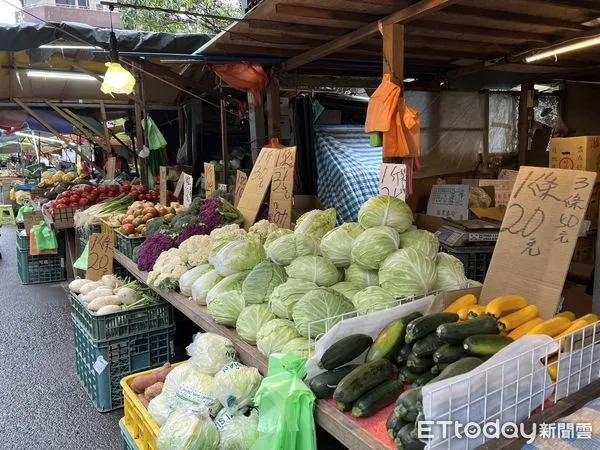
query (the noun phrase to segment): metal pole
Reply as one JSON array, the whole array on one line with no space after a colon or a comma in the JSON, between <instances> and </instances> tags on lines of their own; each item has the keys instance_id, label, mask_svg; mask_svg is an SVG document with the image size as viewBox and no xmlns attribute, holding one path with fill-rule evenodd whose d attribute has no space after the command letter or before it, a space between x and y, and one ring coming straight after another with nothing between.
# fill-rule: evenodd
<instances>
[{"instance_id":1,"label":"metal pole","mask_svg":"<svg viewBox=\"0 0 600 450\"><path fill-rule=\"evenodd\" d=\"M222 155L223 164L222 169L222 183L228 185L229 162L228 143L227 116L226 105L225 100L220 100L220 109L221 131ZM220 90L222 94L222 87Z\"/></svg>"}]
</instances>

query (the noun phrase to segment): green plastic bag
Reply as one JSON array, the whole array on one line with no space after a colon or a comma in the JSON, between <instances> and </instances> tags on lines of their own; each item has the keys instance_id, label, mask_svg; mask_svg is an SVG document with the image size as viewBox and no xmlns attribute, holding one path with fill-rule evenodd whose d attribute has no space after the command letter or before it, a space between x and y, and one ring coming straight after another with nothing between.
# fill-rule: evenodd
<instances>
[{"instance_id":1,"label":"green plastic bag","mask_svg":"<svg viewBox=\"0 0 600 450\"><path fill-rule=\"evenodd\" d=\"M42 220L39 225L32 228L35 234L35 240L37 247L39 251L55 250L58 248L58 244L55 232Z\"/></svg>"},{"instance_id":2,"label":"green plastic bag","mask_svg":"<svg viewBox=\"0 0 600 450\"><path fill-rule=\"evenodd\" d=\"M306 372L305 367L306 360L295 353L271 355L269 359L268 376L264 378L255 396L255 403L259 408L260 413L258 429L259 437L252 446L252 450L317 450L314 416L314 406L315 396L302 380Z\"/></svg>"},{"instance_id":3,"label":"green plastic bag","mask_svg":"<svg viewBox=\"0 0 600 450\"><path fill-rule=\"evenodd\" d=\"M89 242L87 242L82 252L81 256L77 259L73 265L73 267L80 270L87 271L88 267L88 263L89 251L88 246Z\"/></svg>"},{"instance_id":4,"label":"green plastic bag","mask_svg":"<svg viewBox=\"0 0 600 450\"><path fill-rule=\"evenodd\" d=\"M29 212L34 212L34 208L29 204L24 204L26 205L21 206L18 211L17 213L16 220L20 222L23 221L23 214Z\"/></svg>"}]
</instances>

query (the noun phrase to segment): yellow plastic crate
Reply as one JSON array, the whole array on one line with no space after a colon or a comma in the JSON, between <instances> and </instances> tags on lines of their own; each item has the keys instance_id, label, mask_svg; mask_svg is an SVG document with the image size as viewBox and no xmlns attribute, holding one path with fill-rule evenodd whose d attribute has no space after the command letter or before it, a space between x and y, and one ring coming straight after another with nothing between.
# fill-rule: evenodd
<instances>
[{"instance_id":1,"label":"yellow plastic crate","mask_svg":"<svg viewBox=\"0 0 600 450\"><path fill-rule=\"evenodd\" d=\"M113 238L113 245L115 242L115 234L114 230L118 228L113 227L107 222L105 220L101 219L100 228L100 233L103 234L107 234L112 236Z\"/></svg>"},{"instance_id":2,"label":"yellow plastic crate","mask_svg":"<svg viewBox=\"0 0 600 450\"><path fill-rule=\"evenodd\" d=\"M134 379L139 376L152 373L160 369L151 369L124 377L120 382L123 391L124 413L124 424L127 430L138 446L138 450L156 450L156 440L159 430L159 426L150 416L147 410L138 398L136 394L130 386ZM183 363L172 364L173 368Z\"/></svg>"}]
</instances>

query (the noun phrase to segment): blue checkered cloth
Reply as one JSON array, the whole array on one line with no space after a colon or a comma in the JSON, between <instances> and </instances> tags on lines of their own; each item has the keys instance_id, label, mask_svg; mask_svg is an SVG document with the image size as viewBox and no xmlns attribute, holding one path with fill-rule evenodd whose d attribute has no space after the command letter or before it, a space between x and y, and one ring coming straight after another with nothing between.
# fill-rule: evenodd
<instances>
[{"instance_id":1,"label":"blue checkered cloth","mask_svg":"<svg viewBox=\"0 0 600 450\"><path fill-rule=\"evenodd\" d=\"M382 147L374 148L369 145L369 136L364 130L364 126L319 126L315 128L316 140L316 156L318 177L317 184L318 196L324 206L336 208L338 223L356 221L359 209L364 202L379 193L379 173L382 160Z\"/></svg>"}]
</instances>

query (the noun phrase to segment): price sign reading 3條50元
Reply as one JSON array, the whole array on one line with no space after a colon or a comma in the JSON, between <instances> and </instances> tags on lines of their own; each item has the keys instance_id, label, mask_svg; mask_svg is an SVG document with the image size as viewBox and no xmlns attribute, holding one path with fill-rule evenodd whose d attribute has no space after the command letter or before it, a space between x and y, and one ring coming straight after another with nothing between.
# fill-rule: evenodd
<instances>
[{"instance_id":1,"label":"price sign reading 3\u689d50\u5143","mask_svg":"<svg viewBox=\"0 0 600 450\"><path fill-rule=\"evenodd\" d=\"M558 304L567 272L595 181L597 173L591 172L531 167L522 167L515 182L502 224L499 236L481 295L481 303L485 304L499 295L521 295L528 299L529 303L537 305L543 318L552 317Z\"/></svg>"},{"instance_id":2,"label":"price sign reading 3\u689d50\u5143","mask_svg":"<svg viewBox=\"0 0 600 450\"><path fill-rule=\"evenodd\" d=\"M277 154L271 184L271 188L269 208L269 220L277 225L281 228L290 228L291 224L292 206L293 191L295 168L296 147L289 147L276 150Z\"/></svg>"}]
</instances>

